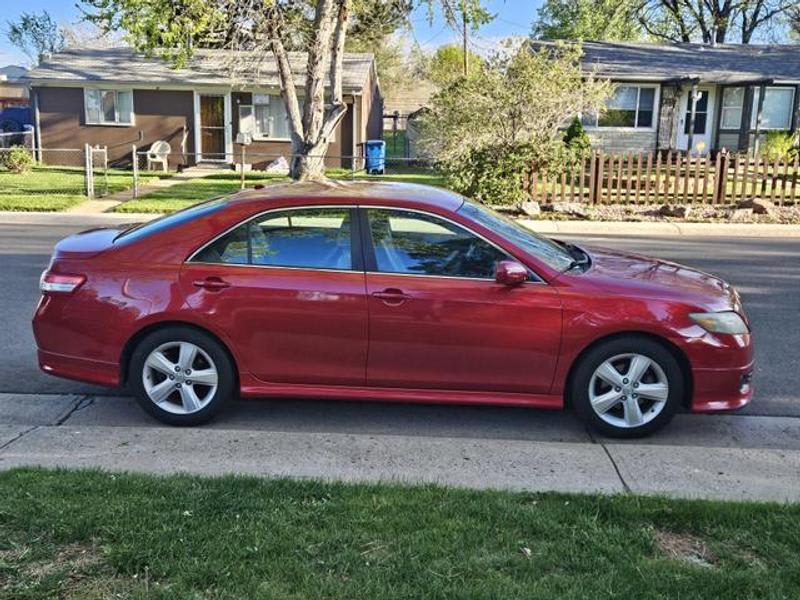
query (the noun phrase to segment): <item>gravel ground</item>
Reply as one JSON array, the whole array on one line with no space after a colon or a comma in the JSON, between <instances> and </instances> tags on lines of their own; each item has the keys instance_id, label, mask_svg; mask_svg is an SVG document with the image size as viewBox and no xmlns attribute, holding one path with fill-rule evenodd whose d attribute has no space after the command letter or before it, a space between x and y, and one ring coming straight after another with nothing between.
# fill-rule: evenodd
<instances>
[{"instance_id":1,"label":"gravel ground","mask_svg":"<svg viewBox=\"0 0 800 600\"><path fill-rule=\"evenodd\" d=\"M770 207L768 214L755 214L751 208L738 208L733 205L714 205L702 204L678 206L673 204L675 216L665 216L662 211L663 204L642 204L636 205L624 204L572 205L560 205L558 210L551 211L547 205L542 205L542 213L528 218L554 220L567 220L582 219L594 221L628 221L651 222L655 221L672 222L714 222L800 224L800 205ZM680 214L685 208L686 216Z\"/></svg>"}]
</instances>

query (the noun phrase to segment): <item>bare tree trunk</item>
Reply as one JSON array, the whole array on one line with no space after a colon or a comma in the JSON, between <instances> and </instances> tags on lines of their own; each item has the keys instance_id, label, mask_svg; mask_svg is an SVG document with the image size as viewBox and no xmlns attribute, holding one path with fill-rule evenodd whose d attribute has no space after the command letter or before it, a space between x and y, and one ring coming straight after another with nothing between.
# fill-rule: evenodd
<instances>
[{"instance_id":1,"label":"bare tree trunk","mask_svg":"<svg viewBox=\"0 0 800 600\"><path fill-rule=\"evenodd\" d=\"M320 45L314 44L314 62L310 51L307 80L307 96L312 98L315 106L310 107L307 102L304 113L305 139L303 152L295 158L291 176L301 180L324 178L325 163L324 157L327 152L332 135L346 112L347 108L343 100L342 77L344 46L349 18L349 0L322 0L318 6L323 8L327 16L323 15L322 20L326 19L331 28L321 26L318 31L326 34L319 39ZM330 109L325 109L323 68L328 65L331 94ZM314 80L313 91L308 89L312 79L312 68ZM329 7L322 7L324 3L329 3Z\"/></svg>"},{"instance_id":2,"label":"bare tree trunk","mask_svg":"<svg viewBox=\"0 0 800 600\"><path fill-rule=\"evenodd\" d=\"M306 70L305 94L302 114L288 54L281 40L282 19L277 8L271 16L269 32L272 50L277 64L283 101L286 107L290 128L292 147L292 159L290 163L290 177L298 180L321 179L325 177L325 156L333 133L347 109L343 100L342 77L344 46L349 18L350 0L319 0L316 6L314 25L314 36L309 46ZM331 92L330 108L326 110L325 71L328 67Z\"/></svg>"}]
</instances>

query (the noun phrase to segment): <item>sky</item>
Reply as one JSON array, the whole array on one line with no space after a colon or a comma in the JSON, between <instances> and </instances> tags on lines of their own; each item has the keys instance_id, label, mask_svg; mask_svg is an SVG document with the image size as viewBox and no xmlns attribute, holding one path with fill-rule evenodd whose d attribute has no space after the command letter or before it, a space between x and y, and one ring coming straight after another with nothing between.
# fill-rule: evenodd
<instances>
[{"instance_id":1,"label":"sky","mask_svg":"<svg viewBox=\"0 0 800 600\"><path fill-rule=\"evenodd\" d=\"M493 22L481 28L471 41L471 48L478 53L485 53L496 47L498 41L509 36L528 34L540 0L486 0L484 4L490 12L497 15ZM7 21L16 19L23 12L39 12L46 9L59 22L74 23L80 19L80 13L75 5L77 0L26 0L22 2L15 2L13 6L5 6L0 19L0 26L3 32L0 36L0 65L13 64L29 64L26 56L8 43L5 33L7 29ZM419 8L409 17L414 31L408 36L427 50L457 39L455 33L445 25L440 16L436 15L432 23L429 22L426 8Z\"/></svg>"}]
</instances>

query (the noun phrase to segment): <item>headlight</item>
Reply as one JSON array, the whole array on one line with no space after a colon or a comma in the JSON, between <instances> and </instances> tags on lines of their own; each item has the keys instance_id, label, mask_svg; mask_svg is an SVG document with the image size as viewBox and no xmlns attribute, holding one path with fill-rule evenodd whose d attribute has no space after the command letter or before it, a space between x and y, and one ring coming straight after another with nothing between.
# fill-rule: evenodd
<instances>
[{"instance_id":1,"label":"headlight","mask_svg":"<svg viewBox=\"0 0 800 600\"><path fill-rule=\"evenodd\" d=\"M701 313L690 313L689 317L706 330L713 333L734 334L745 334L749 333L749 329L743 319L738 313L731 311L725 311L723 312Z\"/></svg>"}]
</instances>

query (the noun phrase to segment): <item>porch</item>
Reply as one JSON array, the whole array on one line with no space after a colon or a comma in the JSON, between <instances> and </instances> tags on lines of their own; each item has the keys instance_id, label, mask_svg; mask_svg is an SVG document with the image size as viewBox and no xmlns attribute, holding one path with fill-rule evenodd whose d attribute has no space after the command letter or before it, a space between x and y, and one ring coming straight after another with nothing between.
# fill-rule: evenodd
<instances>
[{"instance_id":1,"label":"porch","mask_svg":"<svg viewBox=\"0 0 800 600\"><path fill-rule=\"evenodd\" d=\"M657 148L684 151L696 156L704 156L713 151L725 150L756 155L768 131L796 132L798 109L797 85L780 84L771 79L725 83L704 82L698 79L683 79L662 84L660 115L659 122L662 128L659 132Z\"/></svg>"}]
</instances>

